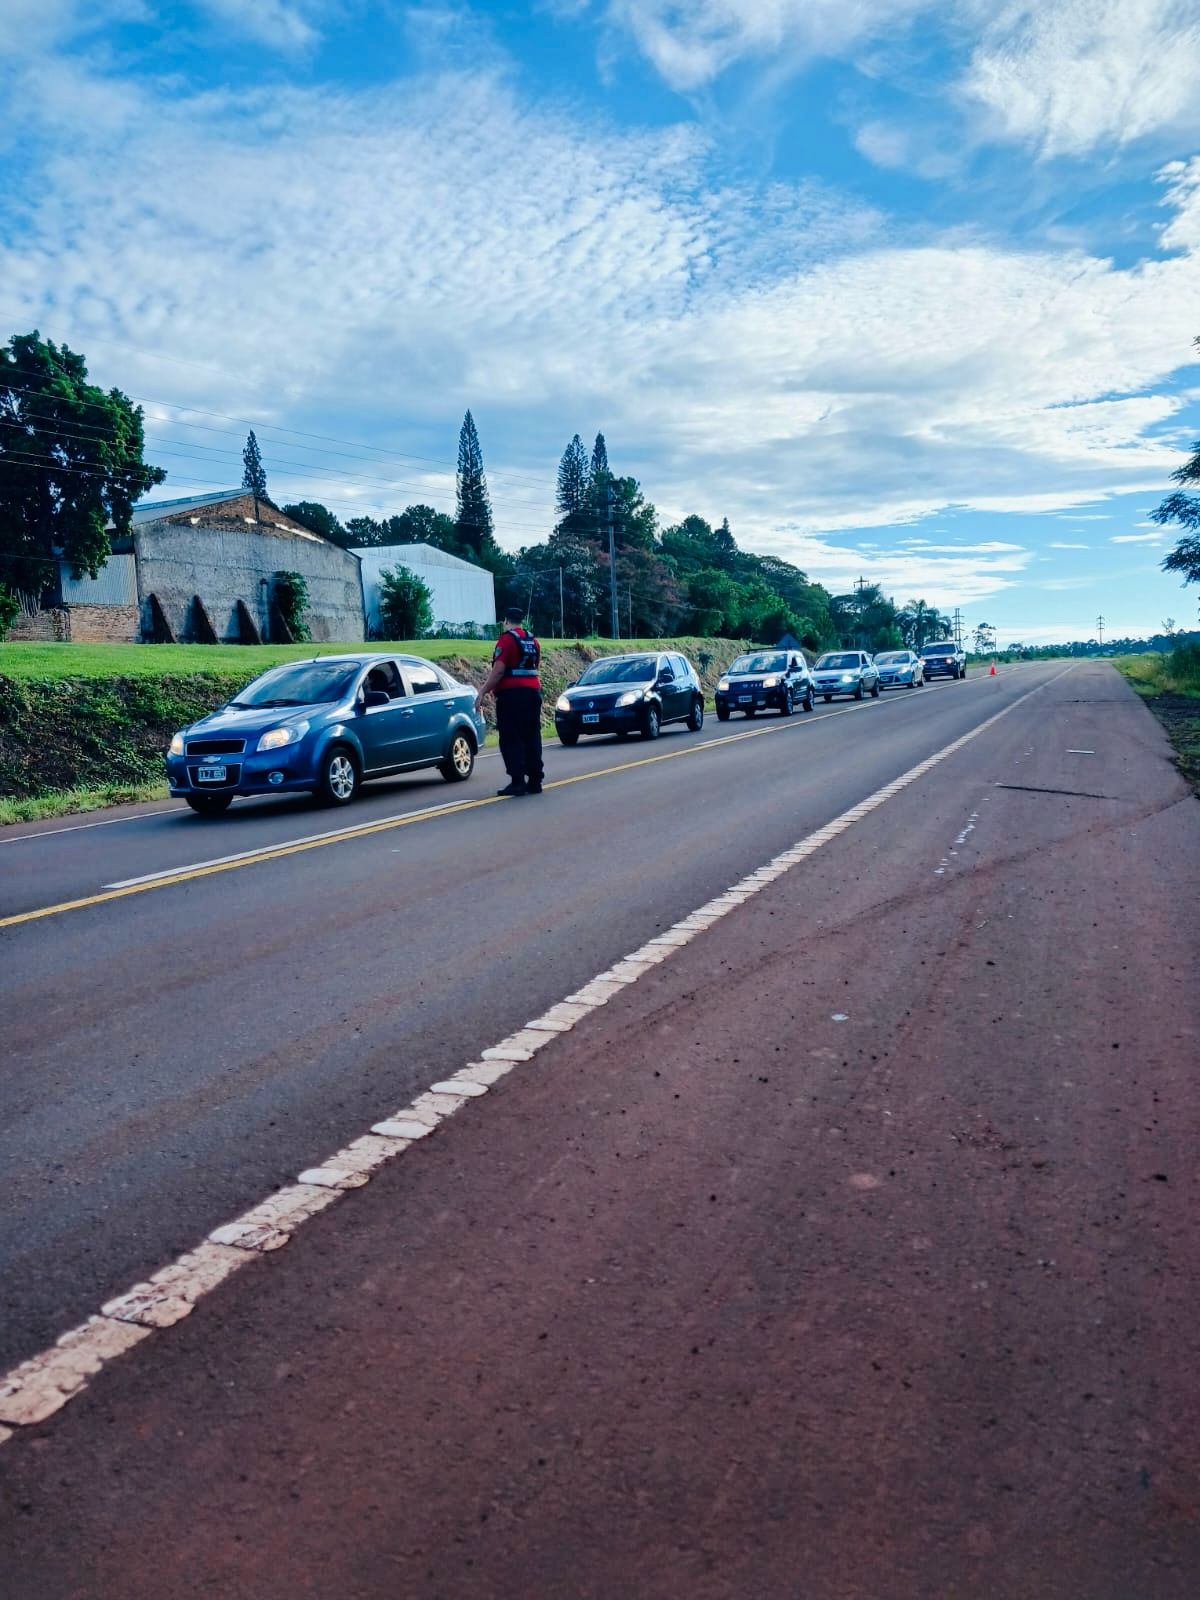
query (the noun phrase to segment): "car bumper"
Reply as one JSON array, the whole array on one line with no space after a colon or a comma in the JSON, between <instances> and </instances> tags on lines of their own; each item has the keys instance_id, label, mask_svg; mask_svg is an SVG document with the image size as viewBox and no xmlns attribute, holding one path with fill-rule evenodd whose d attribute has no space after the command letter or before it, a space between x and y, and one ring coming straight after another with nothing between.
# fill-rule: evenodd
<instances>
[{"instance_id":1,"label":"car bumper","mask_svg":"<svg viewBox=\"0 0 1200 1600\"><path fill-rule=\"evenodd\" d=\"M910 673L904 675L880 676L880 687L884 689L888 688L909 687L914 681L914 675Z\"/></svg>"},{"instance_id":2,"label":"car bumper","mask_svg":"<svg viewBox=\"0 0 1200 1600\"><path fill-rule=\"evenodd\" d=\"M715 702L718 709L726 709L730 711L740 711L779 708L784 704L784 691L780 689L741 692L734 690L725 693L718 692L715 696ZM799 703L804 696L802 691L794 696L794 703Z\"/></svg>"},{"instance_id":3,"label":"car bumper","mask_svg":"<svg viewBox=\"0 0 1200 1600\"><path fill-rule=\"evenodd\" d=\"M597 717L597 721L583 722L584 713L571 713L555 712L556 732L579 736L635 731L640 727L645 708L645 704L636 704L628 707L612 708L602 712L585 714Z\"/></svg>"},{"instance_id":4,"label":"car bumper","mask_svg":"<svg viewBox=\"0 0 1200 1600\"><path fill-rule=\"evenodd\" d=\"M843 695L851 697L855 696L861 688L866 689L866 685L859 681L847 684L840 681L829 683L823 683L817 680L814 685L814 693L822 695Z\"/></svg>"},{"instance_id":5,"label":"car bumper","mask_svg":"<svg viewBox=\"0 0 1200 1600\"><path fill-rule=\"evenodd\" d=\"M301 751L296 748L201 758L194 756L166 757L168 784L173 795L206 794L246 796L269 793L311 791L317 787L318 779L307 758L301 758ZM201 781L198 775L201 766L224 766L227 772L223 782Z\"/></svg>"},{"instance_id":6,"label":"car bumper","mask_svg":"<svg viewBox=\"0 0 1200 1600\"><path fill-rule=\"evenodd\" d=\"M939 665L932 665L926 664L924 668L924 676L928 677L941 675L946 676L957 677L959 669L955 664Z\"/></svg>"}]
</instances>

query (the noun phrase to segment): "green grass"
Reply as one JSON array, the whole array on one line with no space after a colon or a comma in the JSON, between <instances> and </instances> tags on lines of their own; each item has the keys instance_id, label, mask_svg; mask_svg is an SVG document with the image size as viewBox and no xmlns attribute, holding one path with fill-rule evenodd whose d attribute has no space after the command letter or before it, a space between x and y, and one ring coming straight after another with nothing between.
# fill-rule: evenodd
<instances>
[{"instance_id":1,"label":"green grass","mask_svg":"<svg viewBox=\"0 0 1200 1600\"><path fill-rule=\"evenodd\" d=\"M18 798L0 796L0 826L42 820L113 806L168 798L168 790L163 782L127 785L110 785L93 788L77 788L46 795Z\"/></svg>"},{"instance_id":2,"label":"green grass","mask_svg":"<svg viewBox=\"0 0 1200 1600\"><path fill-rule=\"evenodd\" d=\"M240 677L244 683L273 664L322 655L376 651L380 653L402 652L432 659L489 660L493 647L493 640L426 639L411 641L248 646L39 643L0 643L0 679L47 682L91 678L156 678L206 674ZM545 651L581 644L595 652L666 647L695 652L711 640L623 640L617 645L606 639L541 639Z\"/></svg>"},{"instance_id":3,"label":"green grass","mask_svg":"<svg viewBox=\"0 0 1200 1600\"><path fill-rule=\"evenodd\" d=\"M1169 694L1200 698L1200 647L1184 646L1167 654L1151 652L1115 658L1114 663L1137 691L1147 696Z\"/></svg>"}]
</instances>

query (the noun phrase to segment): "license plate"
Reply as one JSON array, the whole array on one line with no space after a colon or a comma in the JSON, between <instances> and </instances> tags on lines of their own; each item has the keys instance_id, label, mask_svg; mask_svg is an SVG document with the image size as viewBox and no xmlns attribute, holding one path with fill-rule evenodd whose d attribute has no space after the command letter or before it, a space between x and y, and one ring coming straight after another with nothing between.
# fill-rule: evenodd
<instances>
[{"instance_id":1,"label":"license plate","mask_svg":"<svg viewBox=\"0 0 1200 1600\"><path fill-rule=\"evenodd\" d=\"M743 695L738 697L738 704L747 704L752 703L754 697L751 695Z\"/></svg>"},{"instance_id":2,"label":"license plate","mask_svg":"<svg viewBox=\"0 0 1200 1600\"><path fill-rule=\"evenodd\" d=\"M222 783L226 781L227 775L227 768L223 765L210 765L199 767L197 773L198 782L213 783Z\"/></svg>"},{"instance_id":3,"label":"license plate","mask_svg":"<svg viewBox=\"0 0 1200 1600\"><path fill-rule=\"evenodd\" d=\"M583 714L582 719L583 723L588 724L598 724L600 719L599 714Z\"/></svg>"}]
</instances>

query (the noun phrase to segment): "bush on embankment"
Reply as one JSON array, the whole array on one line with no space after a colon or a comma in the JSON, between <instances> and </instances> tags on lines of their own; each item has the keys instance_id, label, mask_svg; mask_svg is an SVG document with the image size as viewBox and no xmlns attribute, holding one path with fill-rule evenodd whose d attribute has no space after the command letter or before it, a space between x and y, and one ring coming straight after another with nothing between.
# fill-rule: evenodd
<instances>
[{"instance_id":1,"label":"bush on embankment","mask_svg":"<svg viewBox=\"0 0 1200 1600\"><path fill-rule=\"evenodd\" d=\"M1161 721L1175 749L1179 769L1200 795L1200 645L1182 644L1167 653L1152 652L1116 658L1114 663Z\"/></svg>"},{"instance_id":2,"label":"bush on embankment","mask_svg":"<svg viewBox=\"0 0 1200 1600\"><path fill-rule=\"evenodd\" d=\"M131 791L164 778L163 755L173 733L231 698L258 672L277 661L318 653L312 650L244 647L85 646L86 655L72 658L75 645L45 646L0 645L0 797L23 798L81 793L80 806L86 803L86 792L126 788ZM543 656L543 687L548 718L558 695L596 656L630 648L659 647L679 649L700 667L710 696L718 676L743 645L723 639L682 639L668 641L546 643ZM431 640L391 647L435 660L457 679L479 685L489 669L490 645ZM32 651L53 652L52 656L29 657ZM223 670L200 670L211 661ZM181 663L176 651L189 652Z\"/></svg>"}]
</instances>

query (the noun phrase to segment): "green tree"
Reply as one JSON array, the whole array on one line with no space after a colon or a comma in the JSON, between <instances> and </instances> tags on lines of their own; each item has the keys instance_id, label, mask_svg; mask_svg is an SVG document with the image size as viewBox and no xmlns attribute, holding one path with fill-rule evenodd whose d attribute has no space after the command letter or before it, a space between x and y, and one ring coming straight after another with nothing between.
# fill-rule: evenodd
<instances>
[{"instance_id":1,"label":"green tree","mask_svg":"<svg viewBox=\"0 0 1200 1600\"><path fill-rule=\"evenodd\" d=\"M564 452L559 464L556 497L556 509L563 520L577 517L588 508L591 475L588 457L580 437L577 432Z\"/></svg>"},{"instance_id":2,"label":"green tree","mask_svg":"<svg viewBox=\"0 0 1200 1600\"><path fill-rule=\"evenodd\" d=\"M455 555L464 556L464 551L458 538L454 518L424 503L408 506L402 513L387 518L382 525L381 544L390 545L423 543Z\"/></svg>"},{"instance_id":3,"label":"green tree","mask_svg":"<svg viewBox=\"0 0 1200 1600\"><path fill-rule=\"evenodd\" d=\"M382 523L368 516L362 516L348 519L345 525L348 547L352 548L375 547L384 543Z\"/></svg>"},{"instance_id":4,"label":"green tree","mask_svg":"<svg viewBox=\"0 0 1200 1600\"><path fill-rule=\"evenodd\" d=\"M261 455L254 431L250 430L243 452L243 468L242 489L252 494L256 501L267 498L267 479Z\"/></svg>"},{"instance_id":5,"label":"green tree","mask_svg":"<svg viewBox=\"0 0 1200 1600\"><path fill-rule=\"evenodd\" d=\"M344 547L349 543L347 532L336 516L319 502L303 501L281 507L284 513L303 526L334 543Z\"/></svg>"},{"instance_id":6,"label":"green tree","mask_svg":"<svg viewBox=\"0 0 1200 1600\"><path fill-rule=\"evenodd\" d=\"M1174 549L1161 562L1163 570L1180 574L1185 585L1200 581L1200 497L1183 492L1176 492L1167 496L1151 514L1151 520L1161 525L1178 524L1186 530ZM1189 460L1172 475L1172 480L1182 485L1200 485L1200 440L1193 445L1193 453Z\"/></svg>"},{"instance_id":7,"label":"green tree","mask_svg":"<svg viewBox=\"0 0 1200 1600\"><path fill-rule=\"evenodd\" d=\"M425 581L401 564L380 572L380 615L382 637L391 640L417 639L428 633L433 625L431 592Z\"/></svg>"},{"instance_id":8,"label":"green tree","mask_svg":"<svg viewBox=\"0 0 1200 1600\"><path fill-rule=\"evenodd\" d=\"M141 493L164 480L165 472L144 462L143 412L122 393L88 384L85 359L65 346L41 340L37 332L13 336L0 353L0 583L10 592L38 595L54 579L58 554L67 559L75 576L96 575L111 553L109 523L118 536L128 532L131 509Z\"/></svg>"},{"instance_id":9,"label":"green tree","mask_svg":"<svg viewBox=\"0 0 1200 1600\"><path fill-rule=\"evenodd\" d=\"M481 447L472 414L467 410L460 432L456 484L456 520L455 534L461 545L472 550L478 559L490 545L495 544L491 504L486 481Z\"/></svg>"}]
</instances>

